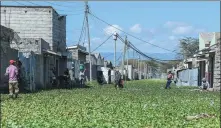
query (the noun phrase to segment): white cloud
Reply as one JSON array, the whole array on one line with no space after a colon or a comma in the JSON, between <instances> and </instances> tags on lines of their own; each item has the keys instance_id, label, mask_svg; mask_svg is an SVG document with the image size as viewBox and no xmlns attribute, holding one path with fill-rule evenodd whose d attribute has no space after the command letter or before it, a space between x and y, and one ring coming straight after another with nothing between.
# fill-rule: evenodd
<instances>
[{"instance_id":1,"label":"white cloud","mask_svg":"<svg viewBox=\"0 0 221 128\"><path fill-rule=\"evenodd\" d=\"M177 27L172 30L173 34L180 35L185 34L189 34L193 32L194 30L195 29L191 26L179 26Z\"/></svg>"},{"instance_id":2,"label":"white cloud","mask_svg":"<svg viewBox=\"0 0 221 128\"><path fill-rule=\"evenodd\" d=\"M195 33L199 33L206 32L206 30L204 29L197 29L196 28Z\"/></svg>"},{"instance_id":3,"label":"white cloud","mask_svg":"<svg viewBox=\"0 0 221 128\"><path fill-rule=\"evenodd\" d=\"M195 27L186 23L182 22L173 21L169 21L165 23L164 26L165 27L171 30L174 35L184 35L197 34L201 32L203 32L206 30L204 29Z\"/></svg>"},{"instance_id":4,"label":"white cloud","mask_svg":"<svg viewBox=\"0 0 221 128\"><path fill-rule=\"evenodd\" d=\"M119 34L122 32L120 31L121 30L124 30L118 25L113 25L112 26L109 26L104 29L105 35L110 35L114 33L115 32L117 32ZM111 27L113 26L114 26L115 27ZM119 28L117 29L115 28ZM119 29L121 29L119 30L118 29Z\"/></svg>"},{"instance_id":5,"label":"white cloud","mask_svg":"<svg viewBox=\"0 0 221 128\"><path fill-rule=\"evenodd\" d=\"M136 24L130 28L130 31L134 33L141 33L142 29L140 24Z\"/></svg>"},{"instance_id":6,"label":"white cloud","mask_svg":"<svg viewBox=\"0 0 221 128\"><path fill-rule=\"evenodd\" d=\"M177 38L174 36L169 36L168 38L171 40L175 40Z\"/></svg>"},{"instance_id":7,"label":"white cloud","mask_svg":"<svg viewBox=\"0 0 221 128\"><path fill-rule=\"evenodd\" d=\"M152 34L156 34L157 30L156 28L153 28L148 31L152 33Z\"/></svg>"},{"instance_id":8,"label":"white cloud","mask_svg":"<svg viewBox=\"0 0 221 128\"><path fill-rule=\"evenodd\" d=\"M167 21L164 25L164 27L171 28L173 28L179 26L186 26L187 24L183 22L171 21Z\"/></svg>"}]
</instances>

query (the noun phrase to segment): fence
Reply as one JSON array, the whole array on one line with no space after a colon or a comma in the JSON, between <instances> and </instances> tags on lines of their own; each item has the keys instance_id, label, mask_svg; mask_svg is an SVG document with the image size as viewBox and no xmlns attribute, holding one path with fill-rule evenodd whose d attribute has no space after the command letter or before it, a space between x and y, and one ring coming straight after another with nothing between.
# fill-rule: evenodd
<instances>
[{"instance_id":1,"label":"fence","mask_svg":"<svg viewBox=\"0 0 221 128\"><path fill-rule=\"evenodd\" d=\"M23 71L21 78L22 77L24 83L23 84L24 88L28 89L26 90L34 91L35 89L35 82L36 66L36 56L32 53L28 52L30 53L23 53L19 52L19 59L22 63L22 69L23 67L22 71Z\"/></svg>"},{"instance_id":2,"label":"fence","mask_svg":"<svg viewBox=\"0 0 221 128\"><path fill-rule=\"evenodd\" d=\"M73 71L71 72L73 73L71 77L73 77L73 79L78 78L79 77L80 67L80 61L79 60L69 59L67 63L67 67L70 71L71 70ZM72 70L72 68L73 66L74 69Z\"/></svg>"},{"instance_id":3,"label":"fence","mask_svg":"<svg viewBox=\"0 0 221 128\"><path fill-rule=\"evenodd\" d=\"M176 85L181 86L198 86L198 68L193 68L195 69L188 69L182 70L177 72L177 81Z\"/></svg>"}]
</instances>

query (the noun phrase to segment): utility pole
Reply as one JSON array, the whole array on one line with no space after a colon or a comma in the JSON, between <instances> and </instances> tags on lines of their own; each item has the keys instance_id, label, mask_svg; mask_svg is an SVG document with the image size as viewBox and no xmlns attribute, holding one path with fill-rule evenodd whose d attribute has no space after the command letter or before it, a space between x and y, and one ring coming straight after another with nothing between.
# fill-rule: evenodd
<instances>
[{"instance_id":1,"label":"utility pole","mask_svg":"<svg viewBox=\"0 0 221 128\"><path fill-rule=\"evenodd\" d=\"M140 66L139 62L140 64L139 59L139 54L138 56L138 79L140 79L139 72L139 67L140 69L139 65Z\"/></svg>"},{"instance_id":2,"label":"utility pole","mask_svg":"<svg viewBox=\"0 0 221 128\"><path fill-rule=\"evenodd\" d=\"M90 42L90 36L89 29L88 16L89 10L88 1L85 1L85 16L87 24L87 31L88 35L87 33L88 37L88 42L89 56L90 72L90 83L92 80L92 69L91 56Z\"/></svg>"},{"instance_id":3,"label":"utility pole","mask_svg":"<svg viewBox=\"0 0 221 128\"><path fill-rule=\"evenodd\" d=\"M141 76L142 66L142 61L139 55L140 63L140 73L139 74L141 80Z\"/></svg>"},{"instance_id":4,"label":"utility pole","mask_svg":"<svg viewBox=\"0 0 221 128\"><path fill-rule=\"evenodd\" d=\"M132 70L133 78L132 78L134 81L134 67L135 69L134 61L135 57L134 59L134 49L133 51L133 59Z\"/></svg>"},{"instance_id":5,"label":"utility pole","mask_svg":"<svg viewBox=\"0 0 221 128\"><path fill-rule=\"evenodd\" d=\"M126 47L127 48L127 36L125 38L124 52L123 52L123 62L122 63L123 65L122 65L122 70L124 75L124 62L125 62ZM126 77L125 77L125 81L126 81ZM126 76L126 75L125 75Z\"/></svg>"},{"instance_id":6,"label":"utility pole","mask_svg":"<svg viewBox=\"0 0 221 128\"><path fill-rule=\"evenodd\" d=\"M113 36L114 42L115 40L114 53L114 64L116 70L116 45L117 37L117 33L115 32Z\"/></svg>"},{"instance_id":7,"label":"utility pole","mask_svg":"<svg viewBox=\"0 0 221 128\"><path fill-rule=\"evenodd\" d=\"M135 60L134 55L134 49L133 52L133 67L134 65L134 58Z\"/></svg>"},{"instance_id":8,"label":"utility pole","mask_svg":"<svg viewBox=\"0 0 221 128\"><path fill-rule=\"evenodd\" d=\"M127 42L127 70L126 74L127 72L127 77L129 77L129 69L128 71L129 67L128 69L129 59L129 45L128 47L129 44Z\"/></svg>"}]
</instances>

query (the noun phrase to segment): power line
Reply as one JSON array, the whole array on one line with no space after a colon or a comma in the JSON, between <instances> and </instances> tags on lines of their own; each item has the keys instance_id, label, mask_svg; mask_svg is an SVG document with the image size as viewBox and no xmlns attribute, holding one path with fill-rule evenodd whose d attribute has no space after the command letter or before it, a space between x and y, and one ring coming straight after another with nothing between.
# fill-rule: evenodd
<instances>
[{"instance_id":1,"label":"power line","mask_svg":"<svg viewBox=\"0 0 221 128\"><path fill-rule=\"evenodd\" d=\"M72 16L75 15L81 15L85 13L71 13L69 14L59 14L62 15ZM27 5L16 1L12 1L20 5L25 6L29 6ZM34 5L39 6L43 6L29 1L25 1L28 2ZM55 9L55 11L60 11L57 9ZM75 12L73 11L67 11L70 12ZM62 11L66 11L64 10L59 10ZM21 12L21 14L22 14L22 13Z\"/></svg>"},{"instance_id":2,"label":"power line","mask_svg":"<svg viewBox=\"0 0 221 128\"><path fill-rule=\"evenodd\" d=\"M67 10L69 11L65 10L57 9L55 8L56 11L60 11L69 12L76 12L74 11ZM39 4L37 4L36 3L29 1L25 1L27 2L37 6L43 6ZM81 10L77 10L80 11L85 11L83 9ZM26 4L25 6L27 6Z\"/></svg>"},{"instance_id":3,"label":"power line","mask_svg":"<svg viewBox=\"0 0 221 128\"><path fill-rule=\"evenodd\" d=\"M121 31L126 34L136 39L149 44L156 47L163 49L167 51L173 52L178 54L180 54L174 51L172 51L168 49L161 47L157 45L153 44L141 39L142 38L139 38L128 33L114 26L99 18L93 14L89 12L89 14L96 18L97 19L112 27L120 31Z\"/></svg>"},{"instance_id":4,"label":"power line","mask_svg":"<svg viewBox=\"0 0 221 128\"><path fill-rule=\"evenodd\" d=\"M81 40L84 29L85 25L85 22L86 16L84 16L83 21L81 32L78 43L78 46Z\"/></svg>"},{"instance_id":5,"label":"power line","mask_svg":"<svg viewBox=\"0 0 221 128\"><path fill-rule=\"evenodd\" d=\"M157 59L150 57L142 52L138 49L129 41L128 42L127 47L129 47L141 55L149 59L156 61L163 61L159 59ZM120 40L124 43L126 42L121 38L123 37L121 37L118 35L117 35Z\"/></svg>"},{"instance_id":6,"label":"power line","mask_svg":"<svg viewBox=\"0 0 221 128\"><path fill-rule=\"evenodd\" d=\"M63 7L69 8L73 9L73 6L67 6L54 3L53 2L45 1L47 3L58 6ZM84 7L83 5L82 7Z\"/></svg>"},{"instance_id":7,"label":"power line","mask_svg":"<svg viewBox=\"0 0 221 128\"><path fill-rule=\"evenodd\" d=\"M26 5L16 1L13 1L16 3L24 6L28 6Z\"/></svg>"},{"instance_id":8,"label":"power line","mask_svg":"<svg viewBox=\"0 0 221 128\"><path fill-rule=\"evenodd\" d=\"M84 46L86 39L87 34L86 31L86 25L84 28L85 33L84 34L83 42L83 46Z\"/></svg>"},{"instance_id":9,"label":"power line","mask_svg":"<svg viewBox=\"0 0 221 128\"><path fill-rule=\"evenodd\" d=\"M111 38L113 34L111 35L102 43L91 52L93 52L103 45L105 43L110 39L110 36Z\"/></svg>"},{"instance_id":10,"label":"power line","mask_svg":"<svg viewBox=\"0 0 221 128\"><path fill-rule=\"evenodd\" d=\"M116 61L119 61L123 54L122 52L121 54Z\"/></svg>"}]
</instances>

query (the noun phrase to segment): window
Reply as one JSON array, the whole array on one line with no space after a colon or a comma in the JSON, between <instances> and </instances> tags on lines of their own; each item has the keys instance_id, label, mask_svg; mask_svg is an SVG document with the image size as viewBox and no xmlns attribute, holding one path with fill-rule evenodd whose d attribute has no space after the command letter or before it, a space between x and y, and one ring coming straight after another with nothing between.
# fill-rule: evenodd
<instances>
[{"instance_id":1,"label":"window","mask_svg":"<svg viewBox=\"0 0 221 128\"><path fill-rule=\"evenodd\" d=\"M35 40L35 44L38 45L38 40Z\"/></svg>"}]
</instances>

